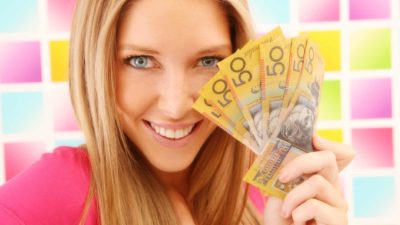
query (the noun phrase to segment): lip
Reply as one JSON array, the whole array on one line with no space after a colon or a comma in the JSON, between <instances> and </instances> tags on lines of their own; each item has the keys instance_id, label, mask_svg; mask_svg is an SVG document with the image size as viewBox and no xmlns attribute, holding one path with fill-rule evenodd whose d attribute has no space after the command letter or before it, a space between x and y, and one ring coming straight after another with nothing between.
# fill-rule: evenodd
<instances>
[{"instance_id":1,"label":"lip","mask_svg":"<svg viewBox=\"0 0 400 225\"><path fill-rule=\"evenodd\" d=\"M156 133L156 132L151 126L149 121L143 120L145 127L147 127L151 134L154 138L159 144L169 148L179 148L183 147L188 144L191 140L197 133L201 124L202 124L202 120L198 121L199 122L194 123L194 128L193 126L191 133L186 136L182 138L178 139L170 139L162 136ZM172 124L158 123L150 122L157 126L164 127L170 129L181 129L189 126L193 124L193 123L176 124Z\"/></svg>"}]
</instances>

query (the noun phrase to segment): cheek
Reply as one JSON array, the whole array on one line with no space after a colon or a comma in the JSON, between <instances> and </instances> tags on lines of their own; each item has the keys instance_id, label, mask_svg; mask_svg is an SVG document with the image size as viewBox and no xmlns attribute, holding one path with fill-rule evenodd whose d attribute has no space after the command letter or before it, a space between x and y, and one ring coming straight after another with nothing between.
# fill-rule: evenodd
<instances>
[{"instance_id":1,"label":"cheek","mask_svg":"<svg viewBox=\"0 0 400 225\"><path fill-rule=\"evenodd\" d=\"M135 117L139 116L145 112L154 102L154 98L155 88L151 81L147 79L139 79L135 76L131 76L127 75L120 75L117 80L116 92L117 102L118 108L121 113L128 115L131 117Z\"/></svg>"},{"instance_id":2,"label":"cheek","mask_svg":"<svg viewBox=\"0 0 400 225\"><path fill-rule=\"evenodd\" d=\"M218 70L204 71L196 71L196 70L192 72L194 73L188 76L191 77L190 84L190 86L193 92L198 93L199 93L202 87L214 76L217 71Z\"/></svg>"}]
</instances>

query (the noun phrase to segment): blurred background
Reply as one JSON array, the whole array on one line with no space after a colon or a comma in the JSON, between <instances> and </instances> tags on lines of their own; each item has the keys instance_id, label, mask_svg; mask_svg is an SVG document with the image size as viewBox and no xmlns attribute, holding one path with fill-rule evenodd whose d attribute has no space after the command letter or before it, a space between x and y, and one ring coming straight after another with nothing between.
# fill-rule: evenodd
<instances>
[{"instance_id":1,"label":"blurred background","mask_svg":"<svg viewBox=\"0 0 400 225\"><path fill-rule=\"evenodd\" d=\"M304 33L320 44L321 51L326 62L326 72L322 95L318 127L318 133L329 139L348 144L352 144L357 151L357 156L353 163L342 172L341 178L343 191L350 207L349 213L350 224L399 225L400 217L399 197L400 165L400 0L249 0L250 8L258 34L262 35L280 24L288 37ZM68 92L67 75L69 32L74 4L75 0L0 0L0 185L40 158L41 154L52 151L56 147L62 145L76 146L84 142L83 137L74 118Z\"/></svg>"}]
</instances>

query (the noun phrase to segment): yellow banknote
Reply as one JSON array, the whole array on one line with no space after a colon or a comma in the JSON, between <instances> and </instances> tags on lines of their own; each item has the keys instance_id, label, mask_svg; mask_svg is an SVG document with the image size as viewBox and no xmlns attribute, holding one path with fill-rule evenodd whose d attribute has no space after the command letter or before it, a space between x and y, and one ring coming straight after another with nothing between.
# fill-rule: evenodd
<instances>
[{"instance_id":1,"label":"yellow banknote","mask_svg":"<svg viewBox=\"0 0 400 225\"><path fill-rule=\"evenodd\" d=\"M264 43L270 43L276 40L283 39L283 34L280 28L277 28L257 40L252 41L241 49L225 59L218 64L220 70L223 74L231 90L235 100L241 109L243 114L247 121L252 132L256 137L257 141L263 145L264 133L266 129L262 125L262 106L261 102L262 98L261 94L260 75L260 45Z\"/></svg>"},{"instance_id":2,"label":"yellow banknote","mask_svg":"<svg viewBox=\"0 0 400 225\"><path fill-rule=\"evenodd\" d=\"M318 76L321 76L321 71L317 69L321 63L319 55L319 48L314 42L308 41L305 53L304 67L294 94L289 105L286 110L286 113L283 117L278 137L289 142L298 148L306 152L309 152L313 150L312 143L312 137L314 133L317 113L318 112L317 103L319 96L319 90L314 88L318 83Z\"/></svg>"},{"instance_id":3,"label":"yellow banknote","mask_svg":"<svg viewBox=\"0 0 400 225\"><path fill-rule=\"evenodd\" d=\"M232 93L223 77L222 73L218 72L217 74L212 77L200 91L200 95L209 102L212 103L214 110L221 114L230 121L234 124L235 128L238 132L244 132L243 136L248 137L250 143L255 143L252 150L257 153L260 151L261 147L260 142L257 142L257 140L251 132L247 121L244 117L238 105L233 98Z\"/></svg>"},{"instance_id":4,"label":"yellow banknote","mask_svg":"<svg viewBox=\"0 0 400 225\"><path fill-rule=\"evenodd\" d=\"M263 69L260 76L264 78L265 82L264 86L265 90L262 91L264 96L262 101L263 107L263 123L269 137L272 136L273 132L279 124L278 121L282 106L283 106L283 98L285 91L287 77L290 65L292 39L277 41L278 42L260 44L260 64Z\"/></svg>"}]
</instances>

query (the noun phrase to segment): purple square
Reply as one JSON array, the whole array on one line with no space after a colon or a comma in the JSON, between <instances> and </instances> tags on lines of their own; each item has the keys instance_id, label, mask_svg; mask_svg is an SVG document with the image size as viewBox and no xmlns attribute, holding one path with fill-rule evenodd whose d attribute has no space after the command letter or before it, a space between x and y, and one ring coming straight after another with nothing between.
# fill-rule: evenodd
<instances>
[{"instance_id":1,"label":"purple square","mask_svg":"<svg viewBox=\"0 0 400 225\"><path fill-rule=\"evenodd\" d=\"M390 11L390 0L350 0L349 5L350 16L350 20L355 20L376 19L390 19L391 15Z\"/></svg>"},{"instance_id":2,"label":"purple square","mask_svg":"<svg viewBox=\"0 0 400 225\"><path fill-rule=\"evenodd\" d=\"M0 83L13 83L36 82L41 82L41 67L40 46L40 42L0 42Z\"/></svg>"},{"instance_id":3,"label":"purple square","mask_svg":"<svg viewBox=\"0 0 400 225\"><path fill-rule=\"evenodd\" d=\"M360 119L383 118L392 118L392 100L391 79L386 78L384 79L359 79L351 81L351 113L352 119Z\"/></svg>"},{"instance_id":4,"label":"purple square","mask_svg":"<svg viewBox=\"0 0 400 225\"><path fill-rule=\"evenodd\" d=\"M357 168L392 168L394 165L393 142L393 135L392 128L373 128L363 129L352 129L352 145L356 151L356 156L354 160L351 165Z\"/></svg>"}]
</instances>

